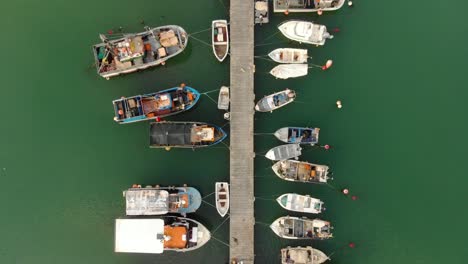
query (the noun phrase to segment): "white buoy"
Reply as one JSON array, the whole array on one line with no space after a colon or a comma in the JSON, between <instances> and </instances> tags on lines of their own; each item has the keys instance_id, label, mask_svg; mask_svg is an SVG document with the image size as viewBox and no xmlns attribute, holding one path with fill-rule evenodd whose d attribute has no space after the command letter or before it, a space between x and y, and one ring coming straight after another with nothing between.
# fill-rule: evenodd
<instances>
[{"instance_id":1,"label":"white buoy","mask_svg":"<svg viewBox=\"0 0 468 264\"><path fill-rule=\"evenodd\" d=\"M348 5L350 8L353 4L353 2L352 1L348 1Z\"/></svg>"},{"instance_id":2,"label":"white buoy","mask_svg":"<svg viewBox=\"0 0 468 264\"><path fill-rule=\"evenodd\" d=\"M337 101L336 102L337 108L341 109L342 108L342 104L340 100L339 100Z\"/></svg>"},{"instance_id":3,"label":"white buoy","mask_svg":"<svg viewBox=\"0 0 468 264\"><path fill-rule=\"evenodd\" d=\"M323 12L320 8L317 12L317 13L319 16L323 14Z\"/></svg>"},{"instance_id":4,"label":"white buoy","mask_svg":"<svg viewBox=\"0 0 468 264\"><path fill-rule=\"evenodd\" d=\"M331 60L327 60L326 65L325 65L327 69L331 67L333 63L333 61Z\"/></svg>"}]
</instances>

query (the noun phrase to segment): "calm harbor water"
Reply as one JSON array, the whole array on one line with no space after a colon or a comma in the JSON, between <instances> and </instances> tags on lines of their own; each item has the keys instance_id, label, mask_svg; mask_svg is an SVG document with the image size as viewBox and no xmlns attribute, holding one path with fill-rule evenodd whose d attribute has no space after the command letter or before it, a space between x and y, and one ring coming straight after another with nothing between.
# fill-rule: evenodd
<instances>
[{"instance_id":1,"label":"calm harbor water","mask_svg":"<svg viewBox=\"0 0 468 264\"><path fill-rule=\"evenodd\" d=\"M465 78L468 34L464 14L468 3L459 1L454 9L442 1L429 0L424 2L405 2L403 6L387 1L355 1L355 7L317 17L310 14L291 14L288 18L312 19L341 31L322 48L291 43L277 32L276 26L287 18L281 14L272 15L270 24L256 27L256 56L264 56L273 49L286 46L308 48L313 64L323 64L328 58L335 61L329 72L313 68L307 77L290 80L276 80L267 74L275 64L259 58L256 62L255 91L257 98L286 87L296 90L298 102L272 113L256 114L255 129L257 133L270 133L281 127L289 125L321 127L320 143L333 145L331 150L307 148L300 159L332 166L335 179L330 186L322 186L288 183L277 178L270 169L271 163L260 155L279 143L273 136L256 136L255 188L257 199L255 206L257 223L255 231L256 263L279 263L279 248L288 245L311 245L332 255L332 263L360 264L421 263L468 263L468 254L465 248L468 217L465 187L468 183L464 167L468 147L465 102L468 92ZM229 84L229 60L221 64L215 59L209 46L192 38L186 51L161 67L107 81L99 77L92 66L91 45L99 41L98 34L121 27L128 33L142 30L141 19L148 25L179 24L191 33L209 28L212 20L227 17L228 2L210 0L174 2L160 1L90 1L70 2L22 0L3 3L0 19L3 35L0 44L3 56L0 96L4 100L0 107L4 117L0 137L0 206L3 212L0 222L0 263L36 264L65 263L224 263L228 261L228 248L214 239L200 250L183 254L143 255L113 253L114 219L124 214L124 202L121 191L135 183L151 183L165 185L190 184L206 195L214 191L214 181L229 180L229 151L224 145L202 150L155 150L148 147L148 123L118 125L114 123L111 102L115 98L165 89L184 82L204 93ZM325 201L327 210L320 218L332 221L335 227L335 239L310 243L280 240L267 227L274 219L289 214L272 200L284 192L308 193ZM194 109L170 120L199 120L228 126L212 101L206 95ZM223 221L211 206L204 204L194 217L214 231ZM214 236L221 241L229 241L228 222L215 231ZM338 193L344 186L359 199L355 202ZM208 30L194 36L210 43L210 34ZM334 106L337 99L343 100L343 107L340 111ZM346 247L351 240L357 246L353 249ZM212 195L205 200L213 203Z\"/></svg>"}]
</instances>

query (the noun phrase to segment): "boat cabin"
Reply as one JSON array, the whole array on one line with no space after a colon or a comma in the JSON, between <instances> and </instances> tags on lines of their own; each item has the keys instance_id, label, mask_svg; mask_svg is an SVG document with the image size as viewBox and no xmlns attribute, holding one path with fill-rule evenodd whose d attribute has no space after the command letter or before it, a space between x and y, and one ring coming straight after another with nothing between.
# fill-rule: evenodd
<instances>
[{"instance_id":1,"label":"boat cabin","mask_svg":"<svg viewBox=\"0 0 468 264\"><path fill-rule=\"evenodd\" d=\"M292 128L288 128L288 143L312 143L314 144L318 142L319 129L315 128L315 129Z\"/></svg>"},{"instance_id":2,"label":"boat cabin","mask_svg":"<svg viewBox=\"0 0 468 264\"><path fill-rule=\"evenodd\" d=\"M274 4L273 3L274 12L286 12L284 11L293 12L311 12L319 10L332 10L337 9L343 5L344 0L273 0Z\"/></svg>"}]
</instances>

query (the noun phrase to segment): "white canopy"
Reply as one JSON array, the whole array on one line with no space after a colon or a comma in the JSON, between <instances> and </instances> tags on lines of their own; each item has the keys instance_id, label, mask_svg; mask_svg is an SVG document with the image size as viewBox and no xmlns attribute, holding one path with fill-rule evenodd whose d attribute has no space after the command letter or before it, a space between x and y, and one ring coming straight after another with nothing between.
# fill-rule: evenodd
<instances>
[{"instance_id":1,"label":"white canopy","mask_svg":"<svg viewBox=\"0 0 468 264\"><path fill-rule=\"evenodd\" d=\"M138 253L154 253L159 254L163 252L164 248L163 235L164 237L164 221L161 219L116 219L115 234L115 252Z\"/></svg>"}]
</instances>

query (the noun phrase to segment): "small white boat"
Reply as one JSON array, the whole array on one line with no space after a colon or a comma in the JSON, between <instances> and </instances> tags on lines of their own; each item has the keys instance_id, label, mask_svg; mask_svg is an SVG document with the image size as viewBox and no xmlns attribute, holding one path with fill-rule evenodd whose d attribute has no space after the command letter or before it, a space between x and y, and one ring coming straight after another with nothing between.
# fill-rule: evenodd
<instances>
[{"instance_id":1,"label":"small white boat","mask_svg":"<svg viewBox=\"0 0 468 264\"><path fill-rule=\"evenodd\" d=\"M308 64L281 64L271 69L270 74L279 79L284 79L301 77L307 75L308 73Z\"/></svg>"},{"instance_id":2,"label":"small white boat","mask_svg":"<svg viewBox=\"0 0 468 264\"><path fill-rule=\"evenodd\" d=\"M282 91L266 96L257 102L256 107L255 105L255 110L261 112L271 112L292 102L295 100L296 95L294 91L289 89L285 89L287 90Z\"/></svg>"},{"instance_id":3,"label":"small white boat","mask_svg":"<svg viewBox=\"0 0 468 264\"><path fill-rule=\"evenodd\" d=\"M317 45L324 45L327 38L328 39L332 39L333 35L329 34L327 30L326 26L306 21L296 20L291 20L283 23L278 26L278 29L288 38L292 40L297 41L301 43L305 43Z\"/></svg>"},{"instance_id":4,"label":"small white boat","mask_svg":"<svg viewBox=\"0 0 468 264\"><path fill-rule=\"evenodd\" d=\"M284 194L277 198L277 201L284 209L297 212L309 213L318 214L325 210L323 206L324 203L320 200L309 196L310 195L301 195L293 193Z\"/></svg>"},{"instance_id":5,"label":"small white boat","mask_svg":"<svg viewBox=\"0 0 468 264\"><path fill-rule=\"evenodd\" d=\"M319 0L321 1L315 0L273 0L273 9L275 13L291 12L291 13L296 12L308 12L329 11L333 11L341 8L346 0Z\"/></svg>"},{"instance_id":6,"label":"small white boat","mask_svg":"<svg viewBox=\"0 0 468 264\"><path fill-rule=\"evenodd\" d=\"M295 158L301 155L301 151L302 149L299 144L285 144L287 145L283 145L275 147L271 149L266 153L265 157L271 160L284 160L292 158Z\"/></svg>"},{"instance_id":7,"label":"small white boat","mask_svg":"<svg viewBox=\"0 0 468 264\"><path fill-rule=\"evenodd\" d=\"M229 91L229 87L223 86L222 86L219 93L218 102L218 109L223 110L227 110L229 109L230 97Z\"/></svg>"},{"instance_id":8,"label":"small white boat","mask_svg":"<svg viewBox=\"0 0 468 264\"><path fill-rule=\"evenodd\" d=\"M297 63L307 63L308 55L307 57L308 52L307 49L282 48L279 48L272 51L268 54L269 57L276 62L281 63L290 63L288 64Z\"/></svg>"},{"instance_id":9,"label":"small white boat","mask_svg":"<svg viewBox=\"0 0 468 264\"><path fill-rule=\"evenodd\" d=\"M229 38L228 25L227 20L215 20L213 21L212 22L212 45L214 54L219 61L222 62L227 56L229 49Z\"/></svg>"},{"instance_id":10,"label":"small white boat","mask_svg":"<svg viewBox=\"0 0 468 264\"><path fill-rule=\"evenodd\" d=\"M281 258L282 264L321 264L325 262L330 259L326 254L319 250L308 246L306 247L289 247L281 249Z\"/></svg>"},{"instance_id":11,"label":"small white boat","mask_svg":"<svg viewBox=\"0 0 468 264\"><path fill-rule=\"evenodd\" d=\"M286 217L281 217L274 221L270 226L275 234L282 238L289 239L311 239L322 240L332 238L333 236L331 232L332 228L330 222L318 219L309 219L305 217L298 217L284 216Z\"/></svg>"},{"instance_id":12,"label":"small white boat","mask_svg":"<svg viewBox=\"0 0 468 264\"><path fill-rule=\"evenodd\" d=\"M277 130L274 134L276 138L285 143L290 143L307 144L314 145L318 143L319 134L320 128L295 127L284 127Z\"/></svg>"},{"instance_id":13,"label":"small white boat","mask_svg":"<svg viewBox=\"0 0 468 264\"><path fill-rule=\"evenodd\" d=\"M216 208L219 214L223 217L226 215L229 209L229 186L227 182L216 182L215 185L216 206Z\"/></svg>"},{"instance_id":14,"label":"small white boat","mask_svg":"<svg viewBox=\"0 0 468 264\"><path fill-rule=\"evenodd\" d=\"M284 180L295 182L312 183L326 183L333 178L328 176L329 172L329 167L325 165L319 165L306 162L302 161L290 160L281 160L273 165L272 168L276 175L280 178Z\"/></svg>"}]
</instances>

